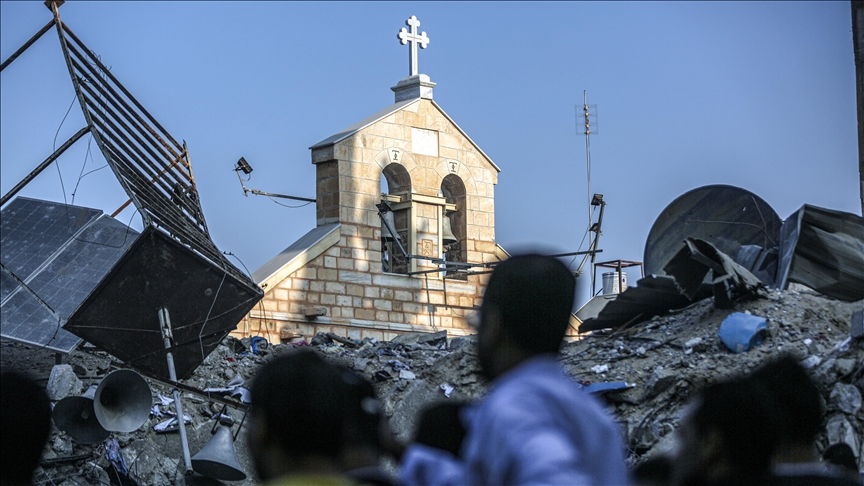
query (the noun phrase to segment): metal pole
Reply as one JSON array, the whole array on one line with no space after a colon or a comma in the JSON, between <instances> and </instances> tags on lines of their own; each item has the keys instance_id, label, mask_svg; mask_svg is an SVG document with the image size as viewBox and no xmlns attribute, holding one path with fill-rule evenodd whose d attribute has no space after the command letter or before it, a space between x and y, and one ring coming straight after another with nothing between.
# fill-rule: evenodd
<instances>
[{"instance_id":1,"label":"metal pole","mask_svg":"<svg viewBox=\"0 0 864 486\"><path fill-rule=\"evenodd\" d=\"M173 388L173 395L178 422L184 464L185 466L185 474L189 475L193 472L182 406L178 388ZM170 349L173 338L170 320L169 313L167 308L161 308L158 313L165 349ZM169 376L172 381L177 381L176 373L173 355L169 350L166 354Z\"/></svg>"},{"instance_id":2,"label":"metal pole","mask_svg":"<svg viewBox=\"0 0 864 486\"><path fill-rule=\"evenodd\" d=\"M391 227L388 221L383 217L383 213L379 209L378 215L381 220L390 232L395 238L394 241L396 242L397 246L401 252L406 258L411 259L414 255L409 255L401 243L395 229Z\"/></svg>"},{"instance_id":3,"label":"metal pole","mask_svg":"<svg viewBox=\"0 0 864 486\"><path fill-rule=\"evenodd\" d=\"M596 250L599 243L599 239L602 232L602 224L606 202L601 200L600 213L598 219L596 235L593 244L592 250ZM594 264L596 259L596 253L591 253L592 282L592 298L596 292L596 268L594 268Z\"/></svg>"},{"instance_id":4,"label":"metal pole","mask_svg":"<svg viewBox=\"0 0 864 486\"><path fill-rule=\"evenodd\" d=\"M0 73L4 69L10 64L25 51L34 43L54 25L54 20L52 19L38 32L20 48L7 59L0 66Z\"/></svg>"},{"instance_id":5,"label":"metal pole","mask_svg":"<svg viewBox=\"0 0 864 486\"><path fill-rule=\"evenodd\" d=\"M88 125L80 130L62 145L50 156L46 159L7 193L0 200L0 206L5 205L8 200L16 194L53 162L78 140L91 130Z\"/></svg>"}]
</instances>

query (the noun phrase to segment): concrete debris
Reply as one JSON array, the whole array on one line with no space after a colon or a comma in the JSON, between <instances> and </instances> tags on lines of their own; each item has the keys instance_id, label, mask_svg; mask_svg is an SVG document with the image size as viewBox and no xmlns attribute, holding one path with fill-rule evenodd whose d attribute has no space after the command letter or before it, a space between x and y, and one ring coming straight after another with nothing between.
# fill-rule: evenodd
<instances>
[{"instance_id":1,"label":"concrete debris","mask_svg":"<svg viewBox=\"0 0 864 486\"><path fill-rule=\"evenodd\" d=\"M833 388L830 395L831 404L848 415L855 416L862 407L862 394L855 385L843 383L837 383Z\"/></svg>"},{"instance_id":2,"label":"concrete debris","mask_svg":"<svg viewBox=\"0 0 864 486\"><path fill-rule=\"evenodd\" d=\"M71 365L67 364L54 365L51 371L46 388L46 392L50 400L57 401L70 396L76 396L80 394L82 389L82 382L76 375Z\"/></svg>"},{"instance_id":3,"label":"concrete debris","mask_svg":"<svg viewBox=\"0 0 864 486\"><path fill-rule=\"evenodd\" d=\"M862 307L862 302L849 303L827 298L801 286L785 291L760 289L755 299L735 301L732 309L718 309L710 296L687 307L615 332L600 332L563 346L561 360L566 372L581 384L595 387L620 426L632 465L673 449L684 403L701 387L734 374L748 372L781 353L790 353L806 365L821 391L826 407L825 428L816 442L819 453L834 442L846 442L856 451L861 451L864 434L864 340L850 339L851 314ZM447 338L444 332L433 334L405 334L392 341L352 340L353 347L323 333L312 338L312 345L328 359L363 374L374 383L382 408L398 438L410 439L420 409L440 401L471 401L482 397L488 386L479 372L475 336ZM153 405L166 416L152 415L142 428L128 434L113 434L128 464L129 476L140 484L159 486L183 484L178 434L157 434L153 427L167 419L171 413L170 388L152 380ZM306 342L258 346L258 356L249 351L252 340L225 339L184 384L197 388L241 388L251 383L259 365ZM77 484L98 484L104 473L115 474L101 444L82 445L54 429L42 459L83 455L81 460L42 465L37 471L36 483L60 483L70 478ZM765 319L767 338L763 344L742 353L731 353L718 336L719 326L733 311ZM187 427L193 456L212 438L210 431L223 406L203 396L183 392L182 399L191 423ZM54 353L3 341L2 368L27 364L35 374L47 377L54 362ZM89 387L110 371L111 357L90 347L82 347L64 358L73 369L94 370L79 378ZM235 445L238 460L249 475L254 469L245 441L247 428L244 424ZM244 411L230 407L226 413L236 421L231 431L236 431ZM252 485L253 478L231 484ZM859 467L864 467L864 457L859 453Z\"/></svg>"},{"instance_id":4,"label":"concrete debris","mask_svg":"<svg viewBox=\"0 0 864 486\"><path fill-rule=\"evenodd\" d=\"M597 374L601 374L606 372L609 370L609 366L604 364L605 365L597 365L591 368L592 371Z\"/></svg>"}]
</instances>

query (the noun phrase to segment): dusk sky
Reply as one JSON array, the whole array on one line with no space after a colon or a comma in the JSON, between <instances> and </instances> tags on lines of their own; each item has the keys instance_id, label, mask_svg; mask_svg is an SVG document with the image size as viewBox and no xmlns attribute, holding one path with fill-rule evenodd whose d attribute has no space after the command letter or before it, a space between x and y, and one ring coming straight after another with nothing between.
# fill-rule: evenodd
<instances>
[{"instance_id":1,"label":"dusk sky","mask_svg":"<svg viewBox=\"0 0 864 486\"><path fill-rule=\"evenodd\" d=\"M419 69L436 83L434 99L501 169L495 192L497 242L510 252L533 248L551 252L577 251L588 223L585 137L577 134L577 113L586 89L589 104L598 106L599 132L591 138L591 189L608 200L598 260L642 260L646 237L657 216L676 197L701 185L737 185L762 197L784 219L805 203L860 214L854 66L849 2L465 2L86 2L69 0L60 9L61 18L174 137L187 142L207 222L218 248L234 253L251 272L315 226L315 206L244 195L232 167L241 155L255 168L247 187L284 194L315 198L315 171L308 147L394 103L391 87L408 74L408 50L395 36L410 15L417 16L431 43L419 53ZM0 190L5 193L84 125L55 31L51 31L2 72L0 83ZM98 208L110 214L128 198L107 168L79 177L106 164L95 144L85 137L59 159L59 170L51 166L19 195L64 202ZM52 18L41 1L0 2L0 56L4 60ZM140 217L127 208L118 218L140 229Z\"/></svg>"}]
</instances>

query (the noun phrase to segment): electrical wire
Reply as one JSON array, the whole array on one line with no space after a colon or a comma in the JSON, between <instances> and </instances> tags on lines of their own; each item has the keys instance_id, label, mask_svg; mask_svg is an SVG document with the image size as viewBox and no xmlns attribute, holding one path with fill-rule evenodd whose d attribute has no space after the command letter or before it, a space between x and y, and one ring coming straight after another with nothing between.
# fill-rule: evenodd
<instances>
[{"instance_id":1,"label":"electrical wire","mask_svg":"<svg viewBox=\"0 0 864 486\"><path fill-rule=\"evenodd\" d=\"M224 273L213 299L213 300L203 323L199 332L199 336L198 337L202 360L206 359L206 355L204 351L203 342L202 336L207 323L217 300L222 287L226 277L228 273L224 266L224 261L222 267Z\"/></svg>"},{"instance_id":2,"label":"electrical wire","mask_svg":"<svg viewBox=\"0 0 864 486\"><path fill-rule=\"evenodd\" d=\"M585 233L584 233L579 245L576 252L582 251L582 247L591 227L591 222L593 222L593 214L597 207L588 206L591 208L590 215L590 220L589 225L586 229ZM573 259L572 259L568 265L568 271L570 268L578 256L579 255L574 255Z\"/></svg>"},{"instance_id":3,"label":"electrical wire","mask_svg":"<svg viewBox=\"0 0 864 486\"><path fill-rule=\"evenodd\" d=\"M288 208L301 208L309 205L313 203L311 201L297 206L292 206L281 203L277 201L270 196L266 196L273 202L281 206Z\"/></svg>"},{"instance_id":4,"label":"electrical wire","mask_svg":"<svg viewBox=\"0 0 864 486\"><path fill-rule=\"evenodd\" d=\"M60 131L73 106L76 99L78 98L76 94L71 102L55 133L52 145L52 153L56 151L56 141ZM65 186L63 182L62 174L59 167L59 161L56 159L54 163L57 170L61 185L61 189L63 193L64 203L66 205L66 199ZM68 221L68 207L67 209L67 223Z\"/></svg>"}]
</instances>

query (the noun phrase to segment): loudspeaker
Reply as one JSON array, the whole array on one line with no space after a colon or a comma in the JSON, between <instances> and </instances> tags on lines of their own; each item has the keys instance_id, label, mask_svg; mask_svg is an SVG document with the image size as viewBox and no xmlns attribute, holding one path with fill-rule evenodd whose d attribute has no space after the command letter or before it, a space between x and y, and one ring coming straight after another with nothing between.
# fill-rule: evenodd
<instances>
[{"instance_id":1,"label":"loudspeaker","mask_svg":"<svg viewBox=\"0 0 864 486\"><path fill-rule=\"evenodd\" d=\"M122 432L131 432L142 426L149 417L152 401L152 393L149 386L144 378L134 371L125 369L112 372L103 379L96 390L94 398L94 411L99 422L107 431Z\"/></svg>"},{"instance_id":2,"label":"loudspeaker","mask_svg":"<svg viewBox=\"0 0 864 486\"><path fill-rule=\"evenodd\" d=\"M57 427L78 442L84 444L95 444L107 439L110 434L99 422L94 410L94 398L97 387L92 385L83 395L66 397L58 402L53 409L52 416Z\"/></svg>"},{"instance_id":3,"label":"loudspeaker","mask_svg":"<svg viewBox=\"0 0 864 486\"><path fill-rule=\"evenodd\" d=\"M230 428L221 425L216 427L216 432L207 444L191 459L193 470L202 475L221 480L236 481L246 479L247 476L240 465L236 455Z\"/></svg>"}]
</instances>

